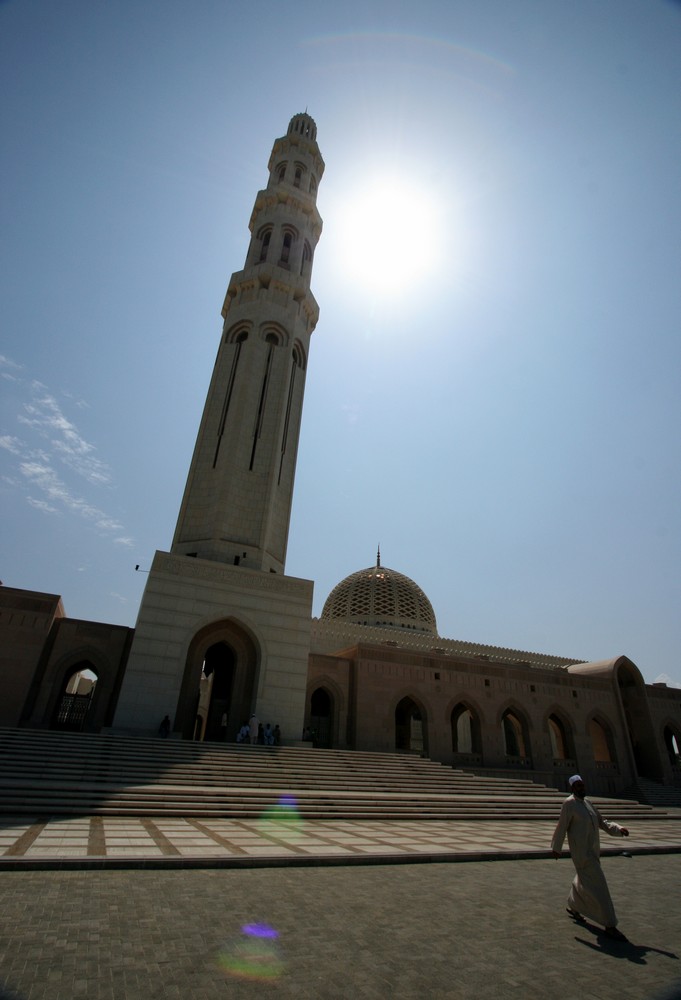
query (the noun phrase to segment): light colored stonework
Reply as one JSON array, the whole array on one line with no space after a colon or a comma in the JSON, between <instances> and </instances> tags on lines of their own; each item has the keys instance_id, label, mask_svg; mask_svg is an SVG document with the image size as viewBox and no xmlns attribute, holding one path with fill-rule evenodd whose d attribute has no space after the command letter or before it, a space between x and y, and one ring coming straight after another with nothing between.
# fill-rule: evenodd
<instances>
[{"instance_id":1,"label":"light colored stonework","mask_svg":"<svg viewBox=\"0 0 681 1000\"><path fill-rule=\"evenodd\" d=\"M194 699L199 693L201 647L192 654L192 641L203 632L206 646L242 635L254 653L236 668L252 674L252 701L234 707L237 719L247 720L254 708L260 720L279 724L285 736L297 740L301 728L304 708L313 586L311 581L250 571L241 567L217 566L207 561L157 552L149 575L115 719L114 731L155 733L162 717L168 713L172 719L189 707L181 705L184 697ZM232 738L239 725L233 718L228 736ZM194 670L193 687L186 671ZM183 684L190 690L183 696Z\"/></svg>"}]
</instances>

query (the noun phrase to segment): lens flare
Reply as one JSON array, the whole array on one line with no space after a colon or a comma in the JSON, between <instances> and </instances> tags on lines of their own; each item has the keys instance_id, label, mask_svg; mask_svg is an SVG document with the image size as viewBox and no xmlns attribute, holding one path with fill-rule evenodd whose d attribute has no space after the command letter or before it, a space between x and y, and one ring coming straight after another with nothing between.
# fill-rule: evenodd
<instances>
[{"instance_id":1,"label":"lens flare","mask_svg":"<svg viewBox=\"0 0 681 1000\"><path fill-rule=\"evenodd\" d=\"M266 924L253 923L242 926L241 935L226 943L218 954L217 963L222 971L235 978L256 981L266 982L278 979L285 969L285 962L278 942L279 934L277 930Z\"/></svg>"},{"instance_id":2,"label":"lens flare","mask_svg":"<svg viewBox=\"0 0 681 1000\"><path fill-rule=\"evenodd\" d=\"M277 803L267 808L260 818L258 824L259 831L261 835L293 840L302 832L303 821L298 810L295 798L289 795L283 795Z\"/></svg>"}]
</instances>

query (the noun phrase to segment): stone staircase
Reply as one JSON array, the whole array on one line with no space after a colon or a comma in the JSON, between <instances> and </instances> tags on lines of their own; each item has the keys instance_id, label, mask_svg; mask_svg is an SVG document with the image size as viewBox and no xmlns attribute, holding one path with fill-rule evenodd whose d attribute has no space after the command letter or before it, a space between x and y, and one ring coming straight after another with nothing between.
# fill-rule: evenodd
<instances>
[{"instance_id":1,"label":"stone staircase","mask_svg":"<svg viewBox=\"0 0 681 1000\"><path fill-rule=\"evenodd\" d=\"M675 786L666 786L648 779L638 777L635 784L626 789L623 793L624 797L659 808L672 809L681 809L681 787Z\"/></svg>"},{"instance_id":2,"label":"stone staircase","mask_svg":"<svg viewBox=\"0 0 681 1000\"><path fill-rule=\"evenodd\" d=\"M15 816L111 815L257 818L284 803L292 806L307 819L447 820L556 820L564 794L524 779L482 777L416 756L300 748L250 746L0 728L0 814ZM631 800L594 800L608 802L607 812L618 820L679 818Z\"/></svg>"}]
</instances>

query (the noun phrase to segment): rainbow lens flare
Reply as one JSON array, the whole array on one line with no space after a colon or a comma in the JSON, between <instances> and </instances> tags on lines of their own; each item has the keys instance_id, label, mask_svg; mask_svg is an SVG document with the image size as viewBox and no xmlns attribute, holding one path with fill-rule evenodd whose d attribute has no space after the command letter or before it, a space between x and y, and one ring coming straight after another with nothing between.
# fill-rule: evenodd
<instances>
[{"instance_id":1,"label":"rainbow lens flare","mask_svg":"<svg viewBox=\"0 0 681 1000\"><path fill-rule=\"evenodd\" d=\"M285 964L278 941L279 933L267 924L252 923L241 927L241 935L225 945L218 955L218 966L230 976L241 979L266 982L278 979L284 970Z\"/></svg>"},{"instance_id":2,"label":"rainbow lens flare","mask_svg":"<svg viewBox=\"0 0 681 1000\"><path fill-rule=\"evenodd\" d=\"M261 835L283 838L291 840L302 831L303 821L298 810L295 798L289 795L283 795L275 805L268 807L259 819L258 828Z\"/></svg>"}]
</instances>

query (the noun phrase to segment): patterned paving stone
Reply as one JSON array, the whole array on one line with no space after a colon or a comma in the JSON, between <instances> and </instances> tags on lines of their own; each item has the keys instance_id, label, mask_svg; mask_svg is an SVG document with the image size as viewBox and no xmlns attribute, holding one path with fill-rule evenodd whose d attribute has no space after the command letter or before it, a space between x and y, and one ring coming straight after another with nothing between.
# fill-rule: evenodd
<instances>
[{"instance_id":1,"label":"patterned paving stone","mask_svg":"<svg viewBox=\"0 0 681 1000\"><path fill-rule=\"evenodd\" d=\"M629 945L611 942L594 926L576 927L563 911L573 869L569 861L537 860L292 869L141 871L0 871L0 975L2 1000L71 1000L75 997L120 1000L160 1000L171 997L205 1000L267 996L329 1000L339 998L489 1000L640 1000L681 996L681 911L678 905L681 854L605 858L604 867ZM279 936L267 936L266 926Z\"/></svg>"},{"instance_id":2,"label":"patterned paving stone","mask_svg":"<svg viewBox=\"0 0 681 1000\"><path fill-rule=\"evenodd\" d=\"M159 818L92 817L70 820L33 821L23 818L9 818L0 832L0 865L22 859L94 858L185 858L260 858L323 857L369 855L459 856L521 854L534 851L547 854L553 825L546 822L413 822L298 822L195 820ZM651 820L630 825L631 835L625 847L632 852L681 849L681 814L678 820ZM603 837L603 849L620 851L623 843Z\"/></svg>"}]
</instances>

